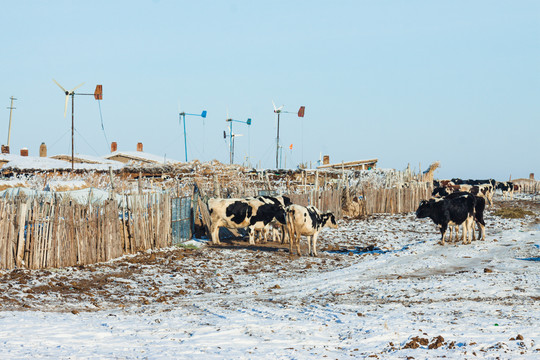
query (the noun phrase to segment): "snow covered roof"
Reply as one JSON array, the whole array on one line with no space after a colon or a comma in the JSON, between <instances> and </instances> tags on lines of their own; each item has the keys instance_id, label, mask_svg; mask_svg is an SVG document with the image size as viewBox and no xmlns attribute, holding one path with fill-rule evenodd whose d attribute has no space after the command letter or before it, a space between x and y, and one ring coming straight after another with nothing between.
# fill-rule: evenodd
<instances>
[{"instance_id":1,"label":"snow covered roof","mask_svg":"<svg viewBox=\"0 0 540 360\"><path fill-rule=\"evenodd\" d=\"M87 155L77 154L74 157L75 162L85 163L92 164L101 164L116 165L122 167L124 164L114 160L110 160L103 157ZM71 162L71 155L63 154L59 154L57 155L51 156L51 158Z\"/></svg>"},{"instance_id":2,"label":"snow covered roof","mask_svg":"<svg viewBox=\"0 0 540 360\"><path fill-rule=\"evenodd\" d=\"M104 157L106 159L110 159L125 162L130 162L128 161L143 163L168 164L180 163L180 161L144 152L138 151L116 151Z\"/></svg>"},{"instance_id":3,"label":"snow covered roof","mask_svg":"<svg viewBox=\"0 0 540 360\"><path fill-rule=\"evenodd\" d=\"M31 171L40 171L63 170L71 170L72 166L70 161L67 161L46 157L21 156L12 154L0 154L0 160L5 160L9 161L1 168L4 170ZM124 165L123 163L104 160L100 163L75 163L73 167L77 170L90 170L107 171L111 166L113 170L121 169Z\"/></svg>"}]
</instances>

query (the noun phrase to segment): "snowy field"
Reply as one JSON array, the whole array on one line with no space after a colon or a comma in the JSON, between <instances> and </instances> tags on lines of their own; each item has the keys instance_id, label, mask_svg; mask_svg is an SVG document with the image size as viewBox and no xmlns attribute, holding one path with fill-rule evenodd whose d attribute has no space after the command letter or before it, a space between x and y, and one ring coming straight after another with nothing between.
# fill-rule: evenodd
<instances>
[{"instance_id":1,"label":"snowy field","mask_svg":"<svg viewBox=\"0 0 540 360\"><path fill-rule=\"evenodd\" d=\"M525 199L513 203L537 213L522 219L502 219L488 210L486 216L487 239L467 245L459 243L439 244L440 233L428 219L416 220L414 214L378 215L360 220L342 220L338 230L325 230L320 237L318 258L289 256L287 246L271 243L250 247L243 240L225 241L222 247L203 246L197 249L178 248L126 257L103 264L57 270L31 271L22 270L0 273L0 345L3 359L45 358L66 359L193 359L323 359L375 358L384 359L484 358L491 359L540 359L540 205L538 200ZM510 202L496 202L495 209Z\"/></svg>"}]
</instances>

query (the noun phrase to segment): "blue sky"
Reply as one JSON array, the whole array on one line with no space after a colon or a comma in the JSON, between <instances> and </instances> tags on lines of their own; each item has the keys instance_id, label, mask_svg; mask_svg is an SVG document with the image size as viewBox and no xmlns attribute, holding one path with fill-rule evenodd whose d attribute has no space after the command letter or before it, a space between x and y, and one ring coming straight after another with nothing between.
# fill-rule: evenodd
<instances>
[{"instance_id":1,"label":"blue sky","mask_svg":"<svg viewBox=\"0 0 540 360\"><path fill-rule=\"evenodd\" d=\"M536 1L334 1L159 1L50 1L12 1L4 5L0 18L2 42L0 99L5 105L0 121L0 143L7 143L9 96L16 96L11 137L12 153L28 146L31 155L37 155L41 142L48 144L49 154L70 153L70 117L63 118L64 96L52 78L69 89L85 81L79 92L93 92L96 84L103 84L104 96L101 106L106 134L102 131L98 105L92 96L75 97L76 153L106 155L111 149L106 139L117 142L120 150L135 151L137 141L144 142L144 151L173 159L184 160L183 132L178 120L178 109L192 114L207 109L208 118L187 117L188 159L229 161L228 145L223 138L227 108L231 117L241 120L253 118L253 125L234 124L235 132L245 135L236 139L236 163L240 163L249 155L254 166L275 167L276 120L271 100L291 111L306 105L305 119L286 113L280 119L284 166L295 167L301 161L316 163L321 154L330 156L332 162L379 158L379 167L404 169L409 162L414 169L438 160L442 163L436 177L488 178L528 177L530 171L540 176L540 3Z\"/></svg>"}]
</instances>

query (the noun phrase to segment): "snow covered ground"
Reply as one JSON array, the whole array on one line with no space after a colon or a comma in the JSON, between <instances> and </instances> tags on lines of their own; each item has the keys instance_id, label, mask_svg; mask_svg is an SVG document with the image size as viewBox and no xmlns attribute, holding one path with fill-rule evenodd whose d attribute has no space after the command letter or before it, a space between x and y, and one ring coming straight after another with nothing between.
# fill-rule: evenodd
<instances>
[{"instance_id":1,"label":"snow covered ground","mask_svg":"<svg viewBox=\"0 0 540 360\"><path fill-rule=\"evenodd\" d=\"M438 231L429 220L416 220L414 214L378 215L361 220L343 220L338 230L325 230L320 237L319 258L289 256L286 246L274 243L250 247L244 241L230 240L222 247L204 246L198 249L178 248L126 257L103 264L66 269L32 272L23 270L0 273L0 344L3 359L37 358L204 359L265 359L376 358L382 359L487 358L540 358L540 231L539 201L521 200L519 205L531 208L538 215L514 220L498 218L490 209L486 216L487 239L467 245L452 243L440 246Z\"/></svg>"}]
</instances>

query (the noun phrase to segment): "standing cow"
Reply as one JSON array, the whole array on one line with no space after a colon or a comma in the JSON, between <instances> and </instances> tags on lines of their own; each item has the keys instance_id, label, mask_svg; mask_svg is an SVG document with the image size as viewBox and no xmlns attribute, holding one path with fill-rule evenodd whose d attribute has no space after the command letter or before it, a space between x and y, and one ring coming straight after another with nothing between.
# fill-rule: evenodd
<instances>
[{"instance_id":1,"label":"standing cow","mask_svg":"<svg viewBox=\"0 0 540 360\"><path fill-rule=\"evenodd\" d=\"M219 244L219 227L234 228L249 228L249 244L255 245L254 234L256 230L262 230L273 221L278 221L281 225L286 225L285 210L280 206L272 202L266 202L256 198L240 199L223 199L215 198L208 201L211 220L211 235L213 244Z\"/></svg>"},{"instance_id":2,"label":"standing cow","mask_svg":"<svg viewBox=\"0 0 540 360\"><path fill-rule=\"evenodd\" d=\"M266 242L269 236L270 229L272 232L272 241L279 241L279 237L281 236L281 241L282 245L287 239L287 235L286 226L278 221L274 219L270 224L266 225L263 231L264 233L263 237L265 242ZM282 196L271 196L261 195L254 198L256 199L269 204L273 204L279 207L284 210L288 206L292 204L292 203L289 197L281 195ZM279 235L277 229L281 229L281 235ZM269 228L272 226L272 229Z\"/></svg>"},{"instance_id":3,"label":"standing cow","mask_svg":"<svg viewBox=\"0 0 540 360\"><path fill-rule=\"evenodd\" d=\"M471 194L463 193L458 196L449 198L422 200L416 212L417 218L428 218L432 219L434 223L440 227L441 235L441 244L445 245L445 236L449 225L452 226L463 224L463 243L467 244L468 239L470 240L469 231L472 227L474 221L475 207L476 203L475 196Z\"/></svg>"},{"instance_id":4,"label":"standing cow","mask_svg":"<svg viewBox=\"0 0 540 360\"><path fill-rule=\"evenodd\" d=\"M485 241L485 227L484 214L486 203L485 198L477 196L475 196L475 203L474 220L478 227L478 238ZM458 197L469 194L466 192L457 192L445 196L446 199L450 199ZM452 240L452 231L454 228L456 235L456 241L458 237L458 232L459 226L449 226L450 234L450 240ZM476 240L475 230L473 225L472 232L472 240Z\"/></svg>"},{"instance_id":5,"label":"standing cow","mask_svg":"<svg viewBox=\"0 0 540 360\"><path fill-rule=\"evenodd\" d=\"M307 236L309 253L312 256L318 256L316 247L318 235L322 228L326 226L332 228L337 228L337 223L335 217L331 212L321 213L318 209L313 206L304 207L304 206L294 204L286 208L287 220L287 226L289 234L290 248L290 252L292 255L293 247L296 243L297 252L301 257L300 244L301 235Z\"/></svg>"}]
</instances>

